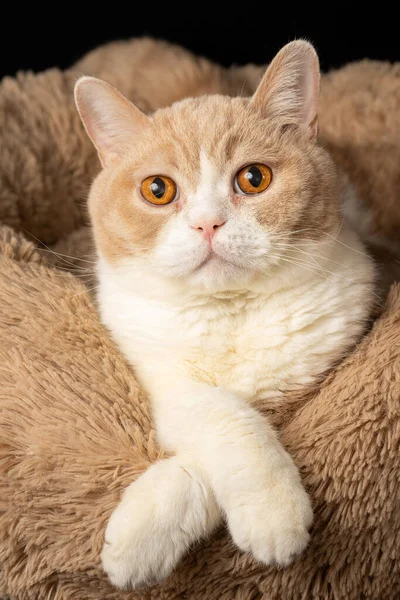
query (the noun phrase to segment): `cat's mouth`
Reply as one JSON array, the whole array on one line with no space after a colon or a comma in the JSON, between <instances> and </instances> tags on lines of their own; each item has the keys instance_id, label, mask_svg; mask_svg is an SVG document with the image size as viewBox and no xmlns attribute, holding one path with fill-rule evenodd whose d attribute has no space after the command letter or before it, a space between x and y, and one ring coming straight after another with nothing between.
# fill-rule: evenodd
<instances>
[{"instance_id":1,"label":"cat's mouth","mask_svg":"<svg viewBox=\"0 0 400 600\"><path fill-rule=\"evenodd\" d=\"M211 249L209 253L197 267L195 270L198 271L206 267L215 265L216 266L222 267L225 265L231 264L231 262L227 260L213 250Z\"/></svg>"}]
</instances>

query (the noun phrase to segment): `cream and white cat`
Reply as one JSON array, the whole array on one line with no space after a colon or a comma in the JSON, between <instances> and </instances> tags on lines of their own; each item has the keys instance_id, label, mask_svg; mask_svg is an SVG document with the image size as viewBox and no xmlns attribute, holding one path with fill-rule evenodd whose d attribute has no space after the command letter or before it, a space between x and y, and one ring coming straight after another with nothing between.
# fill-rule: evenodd
<instances>
[{"instance_id":1,"label":"cream and white cat","mask_svg":"<svg viewBox=\"0 0 400 600\"><path fill-rule=\"evenodd\" d=\"M99 306L102 320L132 365L150 398L160 444L175 455L152 466L127 488L107 527L102 555L103 567L117 587L136 587L158 581L169 575L192 543L213 531L224 517L236 546L266 564L286 565L307 546L313 511L297 469L264 416L253 407L257 400L281 401L286 390L312 383L348 350L362 334L372 303L373 265L357 237L343 219L340 206L345 190L330 158L317 142L318 58L312 46L301 40L286 45L273 60L252 99L211 96L186 99L147 117L107 83L83 76L76 85L76 102L85 127L97 149L104 168L92 186L89 205L98 254Z\"/></svg>"}]
</instances>

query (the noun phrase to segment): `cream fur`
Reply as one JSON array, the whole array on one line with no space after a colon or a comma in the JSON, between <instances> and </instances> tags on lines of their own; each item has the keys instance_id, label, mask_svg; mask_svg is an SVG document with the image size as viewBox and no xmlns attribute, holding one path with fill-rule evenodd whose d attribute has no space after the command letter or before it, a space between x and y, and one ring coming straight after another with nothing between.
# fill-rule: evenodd
<instances>
[{"instance_id":1,"label":"cream fur","mask_svg":"<svg viewBox=\"0 0 400 600\"><path fill-rule=\"evenodd\" d=\"M100 290L98 296L102 319L125 354L135 366L139 377L151 396L161 446L177 453L177 457L156 465L159 478L145 475L132 485L107 528L102 564L117 586L136 585L166 576L195 539L210 532L218 522L213 493L221 510L226 515L232 536L237 545L265 563L287 564L308 542L307 528L311 522L312 512L296 468L265 421L250 405L260 398L276 399L290 386L308 383L331 366L362 333L372 300L369 285L373 276L373 268L355 234L343 227L339 235L318 243L309 243L306 253L317 256L321 269L315 267L315 259L299 256L304 267L283 263L270 278L260 277L244 288L215 294L200 290L194 293L184 285L172 284L129 261L112 271L103 260L99 264ZM179 518L179 507L186 506L184 535L175 539L170 533ZM153 508L153 498L162 499L162 504ZM126 527L134 516L134 525ZM165 557L161 567L159 555ZM150 549L145 553L143 543Z\"/></svg>"},{"instance_id":2,"label":"cream fur","mask_svg":"<svg viewBox=\"0 0 400 600\"><path fill-rule=\"evenodd\" d=\"M278 402L285 391L314 382L352 347L362 333L372 305L373 264L353 230L335 214L336 207L329 205L333 187L330 166L322 150L314 148L314 114L318 84L316 54L305 42L297 42L280 53L260 85L285 97L285 109L270 134L270 140L282 139L281 125L297 125L303 131L288 138L307 164L294 175L279 169L257 207L233 192L231 166L224 168L206 148L200 148L196 164L187 159L189 174L171 213L150 208L146 218L169 214L147 247L138 246L133 254L123 245L113 254L107 252L105 239L96 229L101 220L104 231L115 234L124 217L124 228L119 229L127 244L133 224L125 215L126 206L142 200L125 195L133 183L114 186L109 173L102 174L92 189L90 205L98 247L99 306L102 319L131 363L151 399L160 444L177 455L153 466L126 490L124 497L108 523L102 555L103 565L112 582L119 587L137 587L166 577L192 543L211 532L224 516L235 544L264 563L286 565L307 546L312 515L311 503L302 486L298 470L265 418L253 407L260 398ZM298 221L289 226L294 204L286 211L278 202L275 217L282 231L268 222L268 203L292 193L300 215L319 201L327 222L308 228L317 236L303 235L294 245L292 235L309 229L298 229ZM96 100L93 116L84 97L93 99L94 80L84 79L75 94L88 130L102 156L107 153L107 144L97 141L113 132L113 126L100 114L101 102ZM96 206L105 189L121 196L121 213L104 219ZM105 114L113 105L118 135L125 130L121 125L121 98L101 83L101 93L106 93ZM315 180L317 167L329 172L319 183L323 193L313 197L309 191L295 193L306 174ZM311 76L293 87L285 65L293 56ZM211 247L196 225L206 219L225 223L215 233ZM254 103L234 104L244 122L255 115ZM203 104L181 104L177 111L193 107L193 112L212 108L212 101L204 100ZM134 158L130 153L116 174L133 170ZM219 100L221 109L232 110L228 100ZM157 126L157 115L143 127ZM254 97L259 111L261 101L259 90ZM233 161L234 172L242 166ZM194 116L194 132L199 129Z\"/></svg>"}]
</instances>

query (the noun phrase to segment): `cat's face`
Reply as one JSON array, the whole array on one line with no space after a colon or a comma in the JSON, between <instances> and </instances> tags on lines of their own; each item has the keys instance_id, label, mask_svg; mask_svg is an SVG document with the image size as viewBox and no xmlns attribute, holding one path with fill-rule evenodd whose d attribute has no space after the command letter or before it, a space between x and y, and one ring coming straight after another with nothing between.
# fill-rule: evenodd
<instances>
[{"instance_id":1,"label":"cat's face","mask_svg":"<svg viewBox=\"0 0 400 600\"><path fill-rule=\"evenodd\" d=\"M149 119L107 85L91 78L83 78L77 85L77 103L88 131L98 149L104 168L91 189L90 209L98 250L110 267L124 265L124 269L146 270L165 278L184 281L187 285L213 290L221 290L248 284L251 279L270 274L272 268L285 258L287 249L310 237L317 239L333 229L337 223L336 189L333 165L327 155L315 142L318 86L318 67L314 50L304 42L295 42L280 52L269 68L254 97L250 99L209 96L186 100L157 112Z\"/></svg>"}]
</instances>

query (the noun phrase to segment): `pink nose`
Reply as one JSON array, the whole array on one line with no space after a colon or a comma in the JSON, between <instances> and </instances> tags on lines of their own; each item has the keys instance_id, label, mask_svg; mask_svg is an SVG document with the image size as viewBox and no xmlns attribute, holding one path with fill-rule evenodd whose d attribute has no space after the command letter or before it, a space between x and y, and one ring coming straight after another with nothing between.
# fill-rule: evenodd
<instances>
[{"instance_id":1,"label":"pink nose","mask_svg":"<svg viewBox=\"0 0 400 600\"><path fill-rule=\"evenodd\" d=\"M208 241L210 245L215 234L217 229L223 226L225 222L223 219L214 218L210 220L205 219L197 221L195 225L191 225L192 228L201 231L204 238Z\"/></svg>"}]
</instances>

